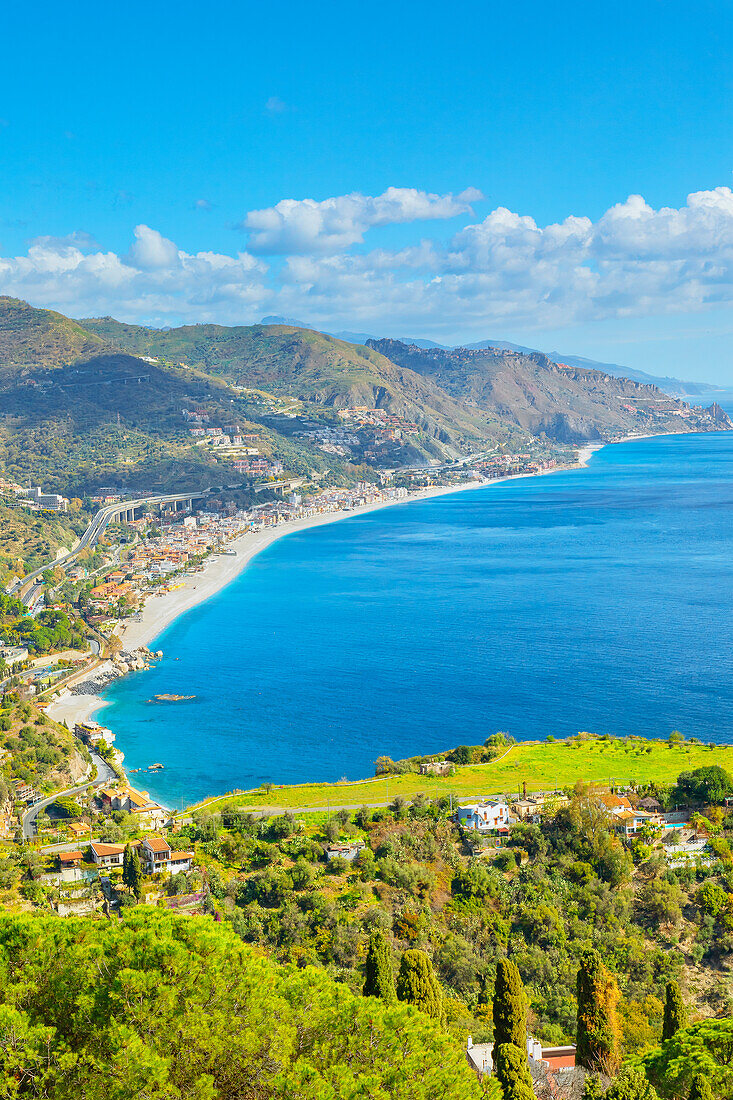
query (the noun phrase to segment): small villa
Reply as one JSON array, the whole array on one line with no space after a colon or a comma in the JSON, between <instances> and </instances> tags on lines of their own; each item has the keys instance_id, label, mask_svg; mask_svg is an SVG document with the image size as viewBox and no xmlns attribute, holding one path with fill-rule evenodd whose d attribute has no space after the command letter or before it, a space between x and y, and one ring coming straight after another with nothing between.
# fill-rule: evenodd
<instances>
[{"instance_id":1,"label":"small villa","mask_svg":"<svg viewBox=\"0 0 733 1100\"><path fill-rule=\"evenodd\" d=\"M477 803L472 803L465 806L459 806L456 811L455 816L458 823L468 830L474 830L485 833L494 832L509 825L509 807L505 802L494 800Z\"/></svg>"},{"instance_id":2,"label":"small villa","mask_svg":"<svg viewBox=\"0 0 733 1100\"><path fill-rule=\"evenodd\" d=\"M107 844L95 841L90 846L92 861L99 866L106 867L118 867L122 866L124 853L124 845L119 845Z\"/></svg>"},{"instance_id":3,"label":"small villa","mask_svg":"<svg viewBox=\"0 0 733 1100\"><path fill-rule=\"evenodd\" d=\"M192 851L172 851L167 841L161 837L150 836L144 839L140 848L140 857L144 872L149 874L167 872L174 874L180 871L188 872L191 868L194 856Z\"/></svg>"}]
</instances>

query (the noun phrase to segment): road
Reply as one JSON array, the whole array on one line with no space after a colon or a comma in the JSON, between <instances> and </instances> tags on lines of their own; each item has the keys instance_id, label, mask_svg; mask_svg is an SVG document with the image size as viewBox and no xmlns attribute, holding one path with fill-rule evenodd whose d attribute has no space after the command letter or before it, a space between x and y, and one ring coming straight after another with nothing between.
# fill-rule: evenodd
<instances>
[{"instance_id":1,"label":"road","mask_svg":"<svg viewBox=\"0 0 733 1100\"><path fill-rule=\"evenodd\" d=\"M93 781L87 781L75 787L55 793L29 807L22 818L22 828L24 840L31 840L35 834L35 823L38 816L60 797L71 797L86 790L91 786L95 787L104 785L116 779L116 775L106 762L97 754L92 751L91 755L93 763L97 765L97 778Z\"/></svg>"}]
</instances>

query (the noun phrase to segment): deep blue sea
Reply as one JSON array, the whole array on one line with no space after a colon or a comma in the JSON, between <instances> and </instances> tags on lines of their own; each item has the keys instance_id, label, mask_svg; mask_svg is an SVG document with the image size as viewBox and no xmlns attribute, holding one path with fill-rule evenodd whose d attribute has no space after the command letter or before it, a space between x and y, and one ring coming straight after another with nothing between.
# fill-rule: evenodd
<instances>
[{"instance_id":1,"label":"deep blue sea","mask_svg":"<svg viewBox=\"0 0 733 1100\"><path fill-rule=\"evenodd\" d=\"M481 741L499 729L525 740L568 735L580 730L663 737L675 728L706 741L733 740L733 432L654 438L602 448L585 469L516 481L395 507L287 536L266 549L227 589L177 620L155 642L166 655L157 667L113 684L101 719L114 729L130 769L162 761L166 770L138 777L138 783L170 805L261 783L366 777L380 753L397 758ZM159 693L194 694L191 702L161 704L148 701Z\"/></svg>"}]
</instances>

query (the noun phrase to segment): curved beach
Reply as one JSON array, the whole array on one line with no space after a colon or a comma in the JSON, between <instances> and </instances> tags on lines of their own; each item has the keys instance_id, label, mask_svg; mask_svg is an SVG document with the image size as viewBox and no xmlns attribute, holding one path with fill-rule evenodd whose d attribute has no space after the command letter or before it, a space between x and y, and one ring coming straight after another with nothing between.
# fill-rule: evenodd
<instances>
[{"instance_id":1,"label":"curved beach","mask_svg":"<svg viewBox=\"0 0 733 1100\"><path fill-rule=\"evenodd\" d=\"M484 488L513 480L544 476L586 466L591 455L605 444L587 444L578 450L577 467L560 467L550 470L422 490L411 494L407 499L366 505L349 511L336 512L280 524L264 531L244 534L230 543L230 548L236 550L236 556L221 555L207 562L201 572L189 577L173 590L148 597L139 616L123 624L119 632L124 648L129 651L141 646L150 646L159 635L179 617L212 597L237 578L253 558L275 542L293 533L363 515L385 508L393 508L449 494ZM46 708L49 716L70 726L92 717L107 704L102 697L94 694L75 694L65 691ZM81 683L98 675L101 665L76 681Z\"/></svg>"}]
</instances>

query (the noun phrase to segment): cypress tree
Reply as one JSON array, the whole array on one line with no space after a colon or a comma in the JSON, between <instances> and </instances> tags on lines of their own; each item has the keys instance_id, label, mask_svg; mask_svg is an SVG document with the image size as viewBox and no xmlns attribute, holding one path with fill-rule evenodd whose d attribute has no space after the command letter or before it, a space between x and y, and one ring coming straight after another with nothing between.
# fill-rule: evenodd
<instances>
[{"instance_id":1,"label":"cypress tree","mask_svg":"<svg viewBox=\"0 0 733 1100\"><path fill-rule=\"evenodd\" d=\"M392 965L391 951L383 932L379 930L375 930L370 937L366 959L363 995L378 997L389 1004L394 1004L396 1000L394 977Z\"/></svg>"},{"instance_id":2,"label":"cypress tree","mask_svg":"<svg viewBox=\"0 0 733 1100\"><path fill-rule=\"evenodd\" d=\"M493 1006L494 1045L512 1044L526 1052L526 999L523 985L518 969L514 963L503 959L498 962L495 983Z\"/></svg>"},{"instance_id":3,"label":"cypress tree","mask_svg":"<svg viewBox=\"0 0 733 1100\"><path fill-rule=\"evenodd\" d=\"M713 1100L713 1093L708 1078L699 1072L693 1077L689 1096L689 1100Z\"/></svg>"},{"instance_id":4,"label":"cypress tree","mask_svg":"<svg viewBox=\"0 0 733 1100\"><path fill-rule=\"evenodd\" d=\"M128 842L124 848L123 858L122 881L124 885L131 887L130 872L131 852L131 848Z\"/></svg>"},{"instance_id":5,"label":"cypress tree","mask_svg":"<svg viewBox=\"0 0 733 1100\"><path fill-rule=\"evenodd\" d=\"M666 993L663 1020L662 1041L672 1038L679 1029L686 1026L686 1011L678 983L671 979L666 985Z\"/></svg>"},{"instance_id":6,"label":"cypress tree","mask_svg":"<svg viewBox=\"0 0 733 1100\"><path fill-rule=\"evenodd\" d=\"M135 849L131 851L129 867L129 887L139 901L142 891L142 871L138 853Z\"/></svg>"},{"instance_id":7,"label":"cypress tree","mask_svg":"<svg viewBox=\"0 0 733 1100\"><path fill-rule=\"evenodd\" d=\"M577 1017L576 1064L592 1071L600 1070L610 1075L614 1074L620 1063L620 1030L616 1011L619 995L617 984L603 964L597 951L591 950L582 957L577 979Z\"/></svg>"},{"instance_id":8,"label":"cypress tree","mask_svg":"<svg viewBox=\"0 0 733 1100\"><path fill-rule=\"evenodd\" d=\"M531 1076L529 1070L526 1050L521 1050L515 1043L501 1043L493 1048L494 1073L500 1084L503 1100L534 1100L534 1093Z\"/></svg>"},{"instance_id":9,"label":"cypress tree","mask_svg":"<svg viewBox=\"0 0 733 1100\"><path fill-rule=\"evenodd\" d=\"M404 952L401 961L396 987L396 993L399 1000L415 1006L434 1018L441 1019L443 1010L441 989L433 971L431 960L424 951L411 949Z\"/></svg>"}]
</instances>

